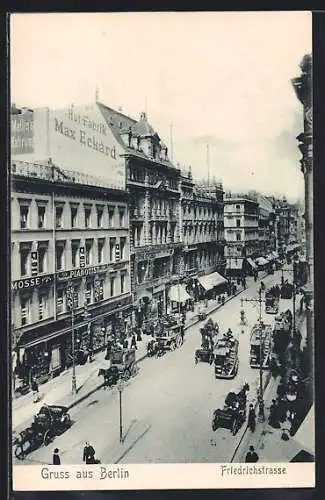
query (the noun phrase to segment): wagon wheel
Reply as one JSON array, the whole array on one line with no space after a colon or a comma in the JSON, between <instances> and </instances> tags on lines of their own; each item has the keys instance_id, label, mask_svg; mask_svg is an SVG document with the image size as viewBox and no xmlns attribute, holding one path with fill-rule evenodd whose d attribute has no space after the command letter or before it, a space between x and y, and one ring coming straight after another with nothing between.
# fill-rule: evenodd
<instances>
[{"instance_id":1,"label":"wagon wheel","mask_svg":"<svg viewBox=\"0 0 325 500\"><path fill-rule=\"evenodd\" d=\"M44 446L46 446L51 442L52 438L51 429L49 429L44 433L43 442Z\"/></svg>"},{"instance_id":2,"label":"wagon wheel","mask_svg":"<svg viewBox=\"0 0 325 500\"><path fill-rule=\"evenodd\" d=\"M172 342L171 340L170 347L173 352L176 348L176 344L174 340Z\"/></svg>"},{"instance_id":3,"label":"wagon wheel","mask_svg":"<svg viewBox=\"0 0 325 500\"><path fill-rule=\"evenodd\" d=\"M232 426L232 435L235 435L237 432L238 428L238 424L237 419L234 419Z\"/></svg>"},{"instance_id":4,"label":"wagon wheel","mask_svg":"<svg viewBox=\"0 0 325 500\"><path fill-rule=\"evenodd\" d=\"M214 417L212 423L212 429L214 433L218 427L218 417Z\"/></svg>"},{"instance_id":5,"label":"wagon wheel","mask_svg":"<svg viewBox=\"0 0 325 500\"><path fill-rule=\"evenodd\" d=\"M15 457L19 460L23 460L25 455L23 449L21 442L20 444L17 444L14 449L14 453Z\"/></svg>"},{"instance_id":6,"label":"wagon wheel","mask_svg":"<svg viewBox=\"0 0 325 500\"><path fill-rule=\"evenodd\" d=\"M130 379L131 375L131 373L129 369L126 369L123 375L123 379L126 380Z\"/></svg>"},{"instance_id":7,"label":"wagon wheel","mask_svg":"<svg viewBox=\"0 0 325 500\"><path fill-rule=\"evenodd\" d=\"M179 348L182 344L183 343L181 335L178 335L176 339L176 347Z\"/></svg>"},{"instance_id":8,"label":"wagon wheel","mask_svg":"<svg viewBox=\"0 0 325 500\"><path fill-rule=\"evenodd\" d=\"M195 355L195 364L199 363L198 362L198 357L199 356Z\"/></svg>"},{"instance_id":9,"label":"wagon wheel","mask_svg":"<svg viewBox=\"0 0 325 500\"><path fill-rule=\"evenodd\" d=\"M67 428L71 426L71 418L68 412L65 416L65 421L64 423Z\"/></svg>"}]
</instances>

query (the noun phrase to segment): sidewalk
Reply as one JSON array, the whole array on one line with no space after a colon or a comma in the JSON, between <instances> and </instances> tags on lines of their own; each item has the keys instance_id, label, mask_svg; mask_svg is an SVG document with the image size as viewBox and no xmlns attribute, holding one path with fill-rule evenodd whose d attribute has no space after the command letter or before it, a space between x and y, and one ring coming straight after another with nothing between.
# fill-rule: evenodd
<instances>
[{"instance_id":1,"label":"sidewalk","mask_svg":"<svg viewBox=\"0 0 325 500\"><path fill-rule=\"evenodd\" d=\"M278 430L268 425L269 410L273 399L277 398L277 389L280 382L280 377L276 378L269 376L265 386L264 399L265 422L258 422L258 408L257 401L255 402L255 408L257 419L255 432L253 434L247 427L244 433L236 451L231 461L235 463L244 463L246 454L252 445L259 456L259 462L289 462L298 451L297 444L294 439L290 437L288 441L284 441L281 437L284 430L290 430L291 424L287 421L283 422ZM302 335L302 346L306 336L306 316L304 313L301 315L297 314L297 327L300 331Z\"/></svg>"},{"instance_id":2,"label":"sidewalk","mask_svg":"<svg viewBox=\"0 0 325 500\"><path fill-rule=\"evenodd\" d=\"M66 406L69 410L80 403L103 386L103 379L98 377L98 368L107 366L108 362L104 359L106 352L104 351L95 355L93 363L88 362L82 366L76 366L77 393L74 397L71 392L72 378L72 367L63 372L57 377L47 382L39 387L39 393L43 396L41 401L37 403L33 403L33 394L29 393L13 400L12 407L12 426L13 432L19 432L28 426L33 417L44 403L49 404ZM187 312L187 317L185 323L186 330L199 322L198 315L199 308L208 315L223 306L215 300L209 300L207 308L201 303L196 303L193 311ZM147 357L147 353L146 346L149 339L144 333L141 341L137 343L136 362L140 362ZM239 287L235 295L226 296L225 303L234 298L245 290L243 287ZM247 278L247 287L253 282L253 278ZM263 275L260 279L264 279Z\"/></svg>"}]
</instances>

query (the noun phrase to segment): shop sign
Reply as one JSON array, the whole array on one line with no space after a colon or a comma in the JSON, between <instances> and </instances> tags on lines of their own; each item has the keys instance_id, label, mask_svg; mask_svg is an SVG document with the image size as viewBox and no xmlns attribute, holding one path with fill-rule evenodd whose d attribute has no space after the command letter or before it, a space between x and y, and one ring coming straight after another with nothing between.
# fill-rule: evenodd
<instances>
[{"instance_id":1,"label":"shop sign","mask_svg":"<svg viewBox=\"0 0 325 500\"><path fill-rule=\"evenodd\" d=\"M115 264L114 263L112 271L114 272L114 271L122 269L126 267L126 263L124 262L119 262Z\"/></svg>"},{"instance_id":2,"label":"shop sign","mask_svg":"<svg viewBox=\"0 0 325 500\"><path fill-rule=\"evenodd\" d=\"M84 247L80 247L79 251L80 255L79 256L80 264L80 268L84 268L85 266L85 249Z\"/></svg>"},{"instance_id":3,"label":"shop sign","mask_svg":"<svg viewBox=\"0 0 325 500\"><path fill-rule=\"evenodd\" d=\"M38 274L38 252L36 251L32 252L31 253L31 272L32 276L37 276Z\"/></svg>"},{"instance_id":4,"label":"shop sign","mask_svg":"<svg viewBox=\"0 0 325 500\"><path fill-rule=\"evenodd\" d=\"M115 249L115 260L117 263L120 259L120 245L117 243L116 242Z\"/></svg>"},{"instance_id":5,"label":"shop sign","mask_svg":"<svg viewBox=\"0 0 325 500\"><path fill-rule=\"evenodd\" d=\"M103 265L94 266L86 268L73 269L73 270L58 272L57 274L57 278L59 281L63 281L69 279L75 279L94 275L98 273L107 271L109 266L106 264L101 264Z\"/></svg>"},{"instance_id":6,"label":"shop sign","mask_svg":"<svg viewBox=\"0 0 325 500\"><path fill-rule=\"evenodd\" d=\"M52 273L47 275L37 276L30 278L25 278L18 280L13 281L12 284L12 290L15 291L25 289L29 289L45 285L50 285L53 281L53 277Z\"/></svg>"}]
</instances>

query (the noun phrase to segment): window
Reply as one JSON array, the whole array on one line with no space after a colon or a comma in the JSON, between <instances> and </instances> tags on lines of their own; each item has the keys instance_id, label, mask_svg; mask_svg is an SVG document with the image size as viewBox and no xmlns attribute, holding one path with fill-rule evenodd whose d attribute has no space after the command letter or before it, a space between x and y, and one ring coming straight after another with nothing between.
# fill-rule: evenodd
<instances>
[{"instance_id":1,"label":"window","mask_svg":"<svg viewBox=\"0 0 325 500\"><path fill-rule=\"evenodd\" d=\"M58 270L62 270L64 267L64 246L60 245L57 245L56 248L56 269Z\"/></svg>"},{"instance_id":2,"label":"window","mask_svg":"<svg viewBox=\"0 0 325 500\"><path fill-rule=\"evenodd\" d=\"M29 323L30 321L30 298L23 298L22 296L21 301L21 325L23 326Z\"/></svg>"},{"instance_id":3,"label":"window","mask_svg":"<svg viewBox=\"0 0 325 500\"><path fill-rule=\"evenodd\" d=\"M120 293L123 294L125 290L125 275L123 274L121 274L120 279Z\"/></svg>"},{"instance_id":4,"label":"window","mask_svg":"<svg viewBox=\"0 0 325 500\"><path fill-rule=\"evenodd\" d=\"M28 219L29 207L27 206L20 206L20 228L23 229L27 229L28 225Z\"/></svg>"},{"instance_id":5,"label":"window","mask_svg":"<svg viewBox=\"0 0 325 500\"><path fill-rule=\"evenodd\" d=\"M86 304L90 304L92 301L92 290L93 288L92 283L91 281L87 281L86 286L85 298Z\"/></svg>"},{"instance_id":6,"label":"window","mask_svg":"<svg viewBox=\"0 0 325 500\"><path fill-rule=\"evenodd\" d=\"M239 241L241 240L241 234L242 233L238 232L236 234L236 240Z\"/></svg>"},{"instance_id":7,"label":"window","mask_svg":"<svg viewBox=\"0 0 325 500\"><path fill-rule=\"evenodd\" d=\"M104 256L104 240L102 239L103 240L98 240L98 262L99 264L103 262Z\"/></svg>"},{"instance_id":8,"label":"window","mask_svg":"<svg viewBox=\"0 0 325 500\"><path fill-rule=\"evenodd\" d=\"M43 293L42 295L39 295L39 302L38 306L39 320L41 320L46 317L46 306L47 304L46 297Z\"/></svg>"},{"instance_id":9,"label":"window","mask_svg":"<svg viewBox=\"0 0 325 500\"><path fill-rule=\"evenodd\" d=\"M38 247L38 272L41 273L45 272L46 270L46 256L47 248L45 247Z\"/></svg>"},{"instance_id":10,"label":"window","mask_svg":"<svg viewBox=\"0 0 325 500\"><path fill-rule=\"evenodd\" d=\"M236 219L236 227L240 227L241 225L241 220L240 219Z\"/></svg>"},{"instance_id":11,"label":"window","mask_svg":"<svg viewBox=\"0 0 325 500\"><path fill-rule=\"evenodd\" d=\"M240 211L240 205L236 205L236 211Z\"/></svg>"},{"instance_id":12,"label":"window","mask_svg":"<svg viewBox=\"0 0 325 500\"><path fill-rule=\"evenodd\" d=\"M115 277L111 277L110 280L110 295L112 298L115 294Z\"/></svg>"},{"instance_id":13,"label":"window","mask_svg":"<svg viewBox=\"0 0 325 500\"><path fill-rule=\"evenodd\" d=\"M92 240L87 240L89 241L86 241L86 260L86 265L91 265L92 263Z\"/></svg>"},{"instance_id":14,"label":"window","mask_svg":"<svg viewBox=\"0 0 325 500\"><path fill-rule=\"evenodd\" d=\"M125 225L125 212L124 208L120 208L119 211L119 225L120 227L124 227Z\"/></svg>"},{"instance_id":15,"label":"window","mask_svg":"<svg viewBox=\"0 0 325 500\"><path fill-rule=\"evenodd\" d=\"M71 207L71 228L75 228L77 225L77 218L78 208L76 207Z\"/></svg>"},{"instance_id":16,"label":"window","mask_svg":"<svg viewBox=\"0 0 325 500\"><path fill-rule=\"evenodd\" d=\"M57 289L56 306L57 315L65 311L65 305L64 301L65 297L64 293L64 289L60 288L62 289Z\"/></svg>"},{"instance_id":17,"label":"window","mask_svg":"<svg viewBox=\"0 0 325 500\"><path fill-rule=\"evenodd\" d=\"M56 226L57 228L61 228L62 227L62 223L63 207L57 206L56 209Z\"/></svg>"},{"instance_id":18,"label":"window","mask_svg":"<svg viewBox=\"0 0 325 500\"><path fill-rule=\"evenodd\" d=\"M115 262L115 245L116 241L115 238L110 238L109 245L109 256L110 262Z\"/></svg>"},{"instance_id":19,"label":"window","mask_svg":"<svg viewBox=\"0 0 325 500\"><path fill-rule=\"evenodd\" d=\"M103 226L103 208L98 207L97 210L97 227L100 228Z\"/></svg>"},{"instance_id":20,"label":"window","mask_svg":"<svg viewBox=\"0 0 325 500\"><path fill-rule=\"evenodd\" d=\"M109 223L109 227L112 227L114 222L114 207L109 207L108 211L109 221L108 221Z\"/></svg>"},{"instance_id":21,"label":"window","mask_svg":"<svg viewBox=\"0 0 325 500\"><path fill-rule=\"evenodd\" d=\"M120 237L120 260L124 260L125 258L125 248L126 238L122 237L121 239Z\"/></svg>"},{"instance_id":22,"label":"window","mask_svg":"<svg viewBox=\"0 0 325 500\"><path fill-rule=\"evenodd\" d=\"M45 206L38 206L38 228L41 229L45 227Z\"/></svg>"},{"instance_id":23,"label":"window","mask_svg":"<svg viewBox=\"0 0 325 500\"><path fill-rule=\"evenodd\" d=\"M88 228L90 227L91 217L91 208L85 208L85 227Z\"/></svg>"},{"instance_id":24,"label":"window","mask_svg":"<svg viewBox=\"0 0 325 500\"><path fill-rule=\"evenodd\" d=\"M29 274L30 249L22 248L20 250L20 272L21 276L25 276Z\"/></svg>"},{"instance_id":25,"label":"window","mask_svg":"<svg viewBox=\"0 0 325 500\"><path fill-rule=\"evenodd\" d=\"M79 258L78 260L79 252L79 242L72 242L71 251L72 251L71 255L72 259L72 267L75 268L79 266Z\"/></svg>"}]
</instances>

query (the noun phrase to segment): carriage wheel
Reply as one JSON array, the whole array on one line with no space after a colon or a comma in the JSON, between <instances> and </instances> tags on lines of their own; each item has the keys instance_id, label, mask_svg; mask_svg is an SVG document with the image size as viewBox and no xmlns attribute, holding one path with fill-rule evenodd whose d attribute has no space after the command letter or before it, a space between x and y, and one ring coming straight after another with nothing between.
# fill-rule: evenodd
<instances>
[{"instance_id":1,"label":"carriage wheel","mask_svg":"<svg viewBox=\"0 0 325 500\"><path fill-rule=\"evenodd\" d=\"M176 345L175 341L172 341L170 345L171 350L174 351L176 349Z\"/></svg>"},{"instance_id":2,"label":"carriage wheel","mask_svg":"<svg viewBox=\"0 0 325 500\"><path fill-rule=\"evenodd\" d=\"M178 348L182 345L183 341L182 342L182 337L179 335L176 339L176 347Z\"/></svg>"},{"instance_id":3,"label":"carriage wheel","mask_svg":"<svg viewBox=\"0 0 325 500\"><path fill-rule=\"evenodd\" d=\"M69 414L67 413L65 416L65 420L64 424L66 428L67 426L67 428L71 426L71 418Z\"/></svg>"},{"instance_id":4,"label":"carriage wheel","mask_svg":"<svg viewBox=\"0 0 325 500\"><path fill-rule=\"evenodd\" d=\"M232 425L232 435L235 435L236 434L238 429L237 424L238 424L236 419L235 419Z\"/></svg>"},{"instance_id":5,"label":"carriage wheel","mask_svg":"<svg viewBox=\"0 0 325 500\"><path fill-rule=\"evenodd\" d=\"M124 380L126 380L130 379L131 375L131 373L129 369L126 369L123 376Z\"/></svg>"},{"instance_id":6,"label":"carriage wheel","mask_svg":"<svg viewBox=\"0 0 325 500\"><path fill-rule=\"evenodd\" d=\"M44 446L46 446L51 442L52 438L51 432L49 428L45 433L43 438L43 442Z\"/></svg>"},{"instance_id":7,"label":"carriage wheel","mask_svg":"<svg viewBox=\"0 0 325 500\"><path fill-rule=\"evenodd\" d=\"M199 363L198 362L198 358L199 357L195 356L195 364Z\"/></svg>"},{"instance_id":8,"label":"carriage wheel","mask_svg":"<svg viewBox=\"0 0 325 500\"><path fill-rule=\"evenodd\" d=\"M14 452L15 457L19 460L23 460L24 458L24 454L23 449L21 444L17 444L15 447Z\"/></svg>"},{"instance_id":9,"label":"carriage wheel","mask_svg":"<svg viewBox=\"0 0 325 500\"><path fill-rule=\"evenodd\" d=\"M215 432L218 426L218 421L217 417L213 419L212 424L212 428L213 432Z\"/></svg>"}]
</instances>

